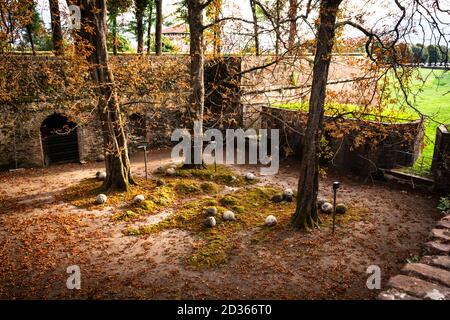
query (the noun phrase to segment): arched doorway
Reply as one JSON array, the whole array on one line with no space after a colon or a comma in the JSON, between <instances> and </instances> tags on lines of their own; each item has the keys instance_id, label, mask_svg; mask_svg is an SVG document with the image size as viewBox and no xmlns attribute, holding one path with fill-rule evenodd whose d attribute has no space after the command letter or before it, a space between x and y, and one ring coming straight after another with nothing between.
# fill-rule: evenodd
<instances>
[{"instance_id":1,"label":"arched doorway","mask_svg":"<svg viewBox=\"0 0 450 320\"><path fill-rule=\"evenodd\" d=\"M63 115L55 113L46 118L43 122L40 129L45 161L46 165L57 163L77 162L80 160L79 155L77 131L76 123L70 121Z\"/></svg>"}]
</instances>

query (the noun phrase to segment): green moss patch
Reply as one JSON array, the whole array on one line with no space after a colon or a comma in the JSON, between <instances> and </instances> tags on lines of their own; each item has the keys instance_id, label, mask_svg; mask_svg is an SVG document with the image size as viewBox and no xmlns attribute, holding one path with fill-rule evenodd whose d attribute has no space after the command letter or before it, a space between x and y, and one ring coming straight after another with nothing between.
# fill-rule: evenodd
<instances>
[{"instance_id":1,"label":"green moss patch","mask_svg":"<svg viewBox=\"0 0 450 320\"><path fill-rule=\"evenodd\" d=\"M254 231L258 229L270 229L264 226L264 220L267 215L274 214L278 217L282 214L290 216L293 211L292 203L275 204L270 200L273 194L281 191L277 188L248 186L230 195L216 195L212 197L204 197L185 204L179 207L176 214L157 224L127 230L127 235L154 234L166 229L178 229L192 232L199 237L199 243L187 260L188 264L195 268L206 268L219 266L227 261L239 231L244 229ZM206 217L205 209L213 205L217 207L219 213L216 217L217 226L213 228L206 228L203 223ZM235 211L236 221L230 222L222 220L221 214L227 210Z\"/></svg>"},{"instance_id":2,"label":"green moss patch","mask_svg":"<svg viewBox=\"0 0 450 320\"><path fill-rule=\"evenodd\" d=\"M256 179L252 180L248 180L244 177L235 173L229 168L223 165L217 165L217 171L213 165L208 165L203 169L181 169L181 165L176 168L176 172L172 175L168 175L164 172L158 174L174 177L178 177L195 179L214 182L218 184L233 186L243 186L255 184L258 180Z\"/></svg>"}]
</instances>

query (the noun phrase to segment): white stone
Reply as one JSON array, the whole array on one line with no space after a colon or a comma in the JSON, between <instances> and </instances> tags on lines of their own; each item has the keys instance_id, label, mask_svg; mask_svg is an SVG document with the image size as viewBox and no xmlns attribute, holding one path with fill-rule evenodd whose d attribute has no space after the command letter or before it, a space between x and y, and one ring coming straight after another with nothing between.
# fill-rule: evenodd
<instances>
[{"instance_id":1,"label":"white stone","mask_svg":"<svg viewBox=\"0 0 450 320\"><path fill-rule=\"evenodd\" d=\"M222 220L228 221L232 221L236 220L234 212L228 210L228 211L223 212L222 218L224 219Z\"/></svg>"},{"instance_id":2,"label":"white stone","mask_svg":"<svg viewBox=\"0 0 450 320\"><path fill-rule=\"evenodd\" d=\"M133 200L135 203L140 203L144 201L145 199L146 198L142 195L136 195Z\"/></svg>"},{"instance_id":3,"label":"white stone","mask_svg":"<svg viewBox=\"0 0 450 320\"><path fill-rule=\"evenodd\" d=\"M102 204L106 202L107 200L107 196L104 194L99 194L96 199L96 203L98 204Z\"/></svg>"},{"instance_id":4,"label":"white stone","mask_svg":"<svg viewBox=\"0 0 450 320\"><path fill-rule=\"evenodd\" d=\"M105 180L106 178L106 172L99 172L97 178L97 179L101 180Z\"/></svg>"},{"instance_id":5,"label":"white stone","mask_svg":"<svg viewBox=\"0 0 450 320\"><path fill-rule=\"evenodd\" d=\"M255 175L252 173L247 173L245 176L246 179L249 180L253 180L255 179Z\"/></svg>"},{"instance_id":6,"label":"white stone","mask_svg":"<svg viewBox=\"0 0 450 320\"><path fill-rule=\"evenodd\" d=\"M333 211L333 205L330 203L326 202L322 204L321 208L322 212L323 212L327 214L331 214Z\"/></svg>"},{"instance_id":7,"label":"white stone","mask_svg":"<svg viewBox=\"0 0 450 320\"><path fill-rule=\"evenodd\" d=\"M277 224L277 220L275 216L271 215L270 215L266 217L265 221L265 225L271 227L276 225Z\"/></svg>"},{"instance_id":8,"label":"white stone","mask_svg":"<svg viewBox=\"0 0 450 320\"><path fill-rule=\"evenodd\" d=\"M211 217L207 217L204 222L205 226L209 227L213 227L216 226L216 221L214 217L210 216Z\"/></svg>"},{"instance_id":9,"label":"white stone","mask_svg":"<svg viewBox=\"0 0 450 320\"><path fill-rule=\"evenodd\" d=\"M176 171L174 168L168 168L166 171L166 173L170 175L174 175Z\"/></svg>"}]
</instances>

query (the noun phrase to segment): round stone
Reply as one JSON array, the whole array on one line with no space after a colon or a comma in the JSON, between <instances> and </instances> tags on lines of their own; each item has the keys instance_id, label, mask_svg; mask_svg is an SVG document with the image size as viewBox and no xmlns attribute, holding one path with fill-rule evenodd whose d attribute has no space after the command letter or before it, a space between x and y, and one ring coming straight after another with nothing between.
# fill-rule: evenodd
<instances>
[{"instance_id":1,"label":"round stone","mask_svg":"<svg viewBox=\"0 0 450 320\"><path fill-rule=\"evenodd\" d=\"M270 215L266 217L265 221L265 225L269 227L275 226L277 224L277 220L275 216L271 215Z\"/></svg>"},{"instance_id":2,"label":"round stone","mask_svg":"<svg viewBox=\"0 0 450 320\"><path fill-rule=\"evenodd\" d=\"M218 211L216 207L210 207L206 209L206 212L208 216L214 216L216 215Z\"/></svg>"},{"instance_id":3,"label":"round stone","mask_svg":"<svg viewBox=\"0 0 450 320\"><path fill-rule=\"evenodd\" d=\"M104 204L107 200L107 196L104 194L99 194L96 199L96 203L99 204Z\"/></svg>"},{"instance_id":4,"label":"round stone","mask_svg":"<svg viewBox=\"0 0 450 320\"><path fill-rule=\"evenodd\" d=\"M340 203L336 205L336 213L339 214L344 214L347 210L347 206L345 204L341 203Z\"/></svg>"},{"instance_id":5,"label":"round stone","mask_svg":"<svg viewBox=\"0 0 450 320\"><path fill-rule=\"evenodd\" d=\"M145 199L146 198L142 195L136 195L134 198L134 202L136 203L140 203L144 201Z\"/></svg>"},{"instance_id":6,"label":"round stone","mask_svg":"<svg viewBox=\"0 0 450 320\"><path fill-rule=\"evenodd\" d=\"M232 221L236 220L234 212L228 210L228 211L223 212L222 218L224 219L222 220L228 221Z\"/></svg>"},{"instance_id":7,"label":"round stone","mask_svg":"<svg viewBox=\"0 0 450 320\"><path fill-rule=\"evenodd\" d=\"M174 175L176 171L175 168L168 168L166 171L166 173L170 175Z\"/></svg>"},{"instance_id":8,"label":"round stone","mask_svg":"<svg viewBox=\"0 0 450 320\"><path fill-rule=\"evenodd\" d=\"M333 205L331 204L332 203L327 202L323 203L321 207L321 211L326 214L331 214L333 211Z\"/></svg>"},{"instance_id":9,"label":"round stone","mask_svg":"<svg viewBox=\"0 0 450 320\"><path fill-rule=\"evenodd\" d=\"M207 217L204 221L205 226L211 228L215 226L216 226L216 219L214 217L210 216L211 217Z\"/></svg>"},{"instance_id":10,"label":"round stone","mask_svg":"<svg viewBox=\"0 0 450 320\"><path fill-rule=\"evenodd\" d=\"M324 197L319 197L317 200L317 205L320 209L324 203L328 202L327 199L323 198Z\"/></svg>"},{"instance_id":11,"label":"round stone","mask_svg":"<svg viewBox=\"0 0 450 320\"><path fill-rule=\"evenodd\" d=\"M106 172L100 172L97 177L97 179L102 180L102 181L106 179Z\"/></svg>"},{"instance_id":12,"label":"round stone","mask_svg":"<svg viewBox=\"0 0 450 320\"><path fill-rule=\"evenodd\" d=\"M291 198L294 194L293 190L289 188L288 188L284 190L283 195L286 196L291 196Z\"/></svg>"},{"instance_id":13,"label":"round stone","mask_svg":"<svg viewBox=\"0 0 450 320\"><path fill-rule=\"evenodd\" d=\"M96 159L97 162L101 162L105 161L105 157L102 153L101 155L99 155Z\"/></svg>"},{"instance_id":14,"label":"round stone","mask_svg":"<svg viewBox=\"0 0 450 320\"><path fill-rule=\"evenodd\" d=\"M283 195L279 194L277 194L275 195L271 198L272 203L273 202L278 203L283 201Z\"/></svg>"},{"instance_id":15,"label":"round stone","mask_svg":"<svg viewBox=\"0 0 450 320\"><path fill-rule=\"evenodd\" d=\"M252 173L247 173L245 176L246 179L249 180L253 180L255 179L255 175Z\"/></svg>"}]
</instances>

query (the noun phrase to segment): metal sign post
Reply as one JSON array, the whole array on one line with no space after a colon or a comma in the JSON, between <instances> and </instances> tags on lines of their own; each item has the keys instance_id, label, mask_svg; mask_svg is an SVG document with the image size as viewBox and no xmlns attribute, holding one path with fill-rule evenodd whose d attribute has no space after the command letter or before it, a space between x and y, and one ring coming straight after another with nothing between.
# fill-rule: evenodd
<instances>
[{"instance_id":1,"label":"metal sign post","mask_svg":"<svg viewBox=\"0 0 450 320\"><path fill-rule=\"evenodd\" d=\"M339 189L340 185L340 182L336 182L338 181L334 182L333 183L333 223L332 232L334 236L335 230L335 225L336 207L337 189Z\"/></svg>"},{"instance_id":2,"label":"metal sign post","mask_svg":"<svg viewBox=\"0 0 450 320\"><path fill-rule=\"evenodd\" d=\"M145 170L145 178L147 181L148 177L147 162L147 154L146 150L147 146L145 145L141 145L143 146L138 146L139 149L143 149L144 153Z\"/></svg>"}]
</instances>

